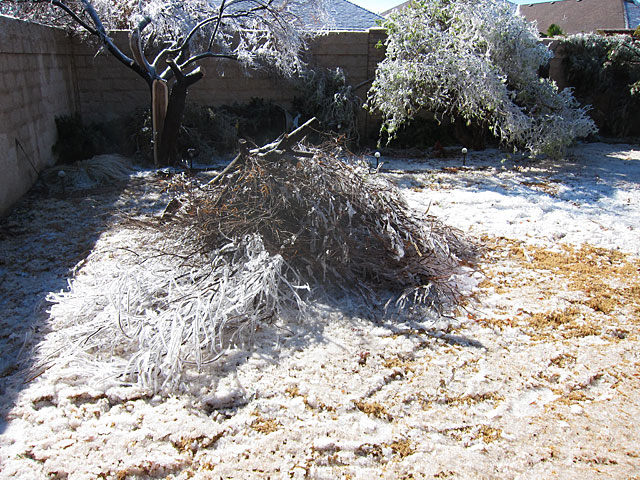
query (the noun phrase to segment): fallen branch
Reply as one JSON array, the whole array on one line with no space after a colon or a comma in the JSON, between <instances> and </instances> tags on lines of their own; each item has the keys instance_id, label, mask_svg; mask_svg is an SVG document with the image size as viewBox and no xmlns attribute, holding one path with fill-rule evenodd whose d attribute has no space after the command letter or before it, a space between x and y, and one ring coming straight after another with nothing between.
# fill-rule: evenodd
<instances>
[{"instance_id":1,"label":"fallen branch","mask_svg":"<svg viewBox=\"0 0 640 480\"><path fill-rule=\"evenodd\" d=\"M371 175L366 162L344 160L340 151L311 149L299 156L297 143L314 122L309 123L263 147L249 150L243 142L237 159L204 188L185 182L184 194L172 201L153 241L147 237L111 279L80 277L70 292L49 296L55 317L63 320L69 327L56 329L71 346L66 357L100 364L94 371L111 372L111 379L137 383L156 392L174 392L188 388L190 377L215 369L229 351L250 349L257 328L307 315L309 301L321 297L340 306L342 296L358 294L374 315L381 315L386 305L392 305L398 317L424 316L426 310L446 313L460 298L453 279L461 267L474 261L475 247L458 231L444 225L432 216L423 216L409 209L396 187L382 175Z\"/></svg>"},{"instance_id":2,"label":"fallen branch","mask_svg":"<svg viewBox=\"0 0 640 480\"><path fill-rule=\"evenodd\" d=\"M217 184L220 180L237 168L240 161L250 155L256 155L262 158L271 159L275 160L285 155L289 155L296 157L311 158L314 154L311 152L307 152L293 149L308 133L312 126L317 123L317 119L313 117L295 130L287 134L282 135L272 143L254 149L248 150L246 140L240 138L239 143L240 152L237 155L222 172L212 179L208 184L210 186Z\"/></svg>"}]
</instances>

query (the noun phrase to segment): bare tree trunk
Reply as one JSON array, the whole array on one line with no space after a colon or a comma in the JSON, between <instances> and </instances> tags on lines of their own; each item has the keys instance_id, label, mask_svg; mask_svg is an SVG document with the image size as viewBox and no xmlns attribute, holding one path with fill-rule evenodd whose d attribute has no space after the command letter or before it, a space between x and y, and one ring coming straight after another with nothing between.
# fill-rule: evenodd
<instances>
[{"instance_id":1,"label":"bare tree trunk","mask_svg":"<svg viewBox=\"0 0 640 480\"><path fill-rule=\"evenodd\" d=\"M160 150L160 135L164 128L164 124L167 111L169 97L168 92L167 82L162 80L156 79L152 85L152 102L151 107L152 125L153 157L155 166L159 166L159 159L158 155Z\"/></svg>"},{"instance_id":2,"label":"bare tree trunk","mask_svg":"<svg viewBox=\"0 0 640 480\"><path fill-rule=\"evenodd\" d=\"M204 77L204 73L198 69L188 75L176 74L176 81L171 89L162 131L159 134L159 145L158 145L156 162L158 166L173 165L178 162L178 155L177 142L187 97L188 88Z\"/></svg>"},{"instance_id":3,"label":"bare tree trunk","mask_svg":"<svg viewBox=\"0 0 640 480\"><path fill-rule=\"evenodd\" d=\"M159 132L159 144L157 150L157 155L156 162L158 166L174 165L178 160L177 141L186 102L187 90L187 86L180 82L176 82L172 88L165 116L163 128Z\"/></svg>"}]
</instances>

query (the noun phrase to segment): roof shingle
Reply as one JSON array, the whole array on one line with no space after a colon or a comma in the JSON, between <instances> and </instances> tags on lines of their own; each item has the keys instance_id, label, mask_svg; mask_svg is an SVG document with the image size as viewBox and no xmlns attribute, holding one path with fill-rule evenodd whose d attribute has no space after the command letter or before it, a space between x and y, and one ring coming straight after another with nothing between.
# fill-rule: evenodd
<instances>
[{"instance_id":1,"label":"roof shingle","mask_svg":"<svg viewBox=\"0 0 640 480\"><path fill-rule=\"evenodd\" d=\"M306 27L311 29L318 28L322 28L331 30L364 31L377 26L378 22L384 20L384 18L366 9L356 5L346 0L328 0L328 21L322 21L309 12L313 11L308 2L302 1L295 1L290 4L292 9L301 17L306 24Z\"/></svg>"}]
</instances>

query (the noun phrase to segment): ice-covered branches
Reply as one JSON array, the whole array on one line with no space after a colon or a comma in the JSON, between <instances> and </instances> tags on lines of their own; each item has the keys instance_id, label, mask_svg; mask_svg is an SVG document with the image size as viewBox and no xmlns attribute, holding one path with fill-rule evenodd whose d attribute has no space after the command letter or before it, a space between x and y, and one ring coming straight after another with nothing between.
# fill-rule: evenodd
<instances>
[{"instance_id":1,"label":"ice-covered branches","mask_svg":"<svg viewBox=\"0 0 640 480\"><path fill-rule=\"evenodd\" d=\"M52 313L58 320L55 345L73 346L51 354L61 362L67 362L74 373L77 365L89 365L111 380L137 383L153 391L175 392L189 387L190 380L224 366L225 353L247 351L258 331L297 317L312 320L311 298L339 306L346 296L358 300L361 315L383 316L385 310L403 318L423 318L432 312L450 311L460 300L455 277L476 259L477 249L462 233L409 208L394 185L360 161L346 161L341 152L311 150L282 141L247 152L219 180L203 183L184 177L176 209L153 226L159 230L126 234L135 251L118 254L118 264L106 259L106 268L99 263L100 274L79 275L68 292L51 295Z\"/></svg>"},{"instance_id":2,"label":"ice-covered branches","mask_svg":"<svg viewBox=\"0 0 640 480\"><path fill-rule=\"evenodd\" d=\"M384 118L383 128L392 136L404 122L413 118L421 110L450 115L458 120L486 124L503 143L528 150L534 154L558 154L577 137L586 136L595 131L594 124L568 91L559 92L553 81L539 78L538 69L550 60L551 52L539 43L535 29L522 18L513 14L507 3L500 0L431 0L418 2L391 17L387 23L388 34L386 59L379 65L368 99L370 107L381 112Z\"/></svg>"},{"instance_id":3,"label":"ice-covered branches","mask_svg":"<svg viewBox=\"0 0 640 480\"><path fill-rule=\"evenodd\" d=\"M151 79L161 76L165 78L173 74L166 59L171 59L184 70L199 60L210 57L232 58L251 65L269 62L285 73L292 73L300 66L298 55L310 31L304 21L310 17L318 18L324 14L324 2L279 0L219 0L215 1L193 0L178 2L163 0L50 0L8 0L1 3L0 12L50 25L62 26L98 37L104 43L110 41L109 33L115 30L131 31L139 45L131 60L151 74ZM147 61L145 55L151 50L155 51L154 58Z\"/></svg>"},{"instance_id":4,"label":"ice-covered branches","mask_svg":"<svg viewBox=\"0 0 640 480\"><path fill-rule=\"evenodd\" d=\"M62 25L93 37L118 60L143 78L153 92L152 108L154 121L154 157L157 165L177 162L176 145L188 89L204 77L204 71L201 62L208 59L233 60L251 67L261 67L267 65L283 75L290 76L300 72L303 67L300 56L308 36L318 32L319 20L325 12L323 0L188 0L183 2L164 0L4 0L0 4L0 12L51 25ZM111 35L116 28L130 32L128 45L119 45ZM223 68L223 62L219 62L218 68Z\"/></svg>"}]
</instances>

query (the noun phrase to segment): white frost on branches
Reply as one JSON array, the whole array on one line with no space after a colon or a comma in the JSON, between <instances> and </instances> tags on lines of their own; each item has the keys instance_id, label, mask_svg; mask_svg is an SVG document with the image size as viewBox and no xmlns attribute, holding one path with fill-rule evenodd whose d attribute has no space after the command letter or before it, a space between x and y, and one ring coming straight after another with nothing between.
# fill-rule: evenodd
<instances>
[{"instance_id":1,"label":"white frost on branches","mask_svg":"<svg viewBox=\"0 0 640 480\"><path fill-rule=\"evenodd\" d=\"M497 138L506 144L528 150L533 154L559 154L578 137L583 137L595 132L594 124L567 89L559 92L554 82L539 78L538 69L549 61L552 54L538 39L534 26L512 12L507 3L500 0L430 0L413 2L411 6L391 16L386 24L388 34L386 59L379 65L368 99L370 107L381 112L384 119L383 129L392 136L404 122L413 118L421 110L452 116L467 122L476 121L486 124Z\"/></svg>"},{"instance_id":2,"label":"white frost on branches","mask_svg":"<svg viewBox=\"0 0 640 480\"><path fill-rule=\"evenodd\" d=\"M297 73L301 66L300 54L309 36L319 33L326 18L326 0L189 0L183 1L161 0L3 0L0 6L0 13L55 26L63 26L74 31L99 36L94 32L102 27L107 35L116 30L137 31L146 55L152 50L157 57L146 66L157 68L159 76L166 67L164 58L174 58L182 70L205 58L231 58L253 67L268 64L287 76ZM96 25L96 16L101 25Z\"/></svg>"},{"instance_id":3,"label":"white frost on branches","mask_svg":"<svg viewBox=\"0 0 640 480\"><path fill-rule=\"evenodd\" d=\"M180 391L189 388L189 379L233 349L243 349L252 344L255 331L261 325L298 315L305 310L305 304L297 292L301 287L291 283L292 274L281 256L268 254L259 235L249 235L208 254L200 254L187 260L181 255L154 255L141 262L137 256L133 259L120 261L115 271L77 277L71 284L68 291L50 294L51 312L55 324L56 345L73 345L63 351L43 352L46 360L59 357L57 361L69 372L75 372L84 378L89 373L107 383L134 383L152 391Z\"/></svg>"}]
</instances>

